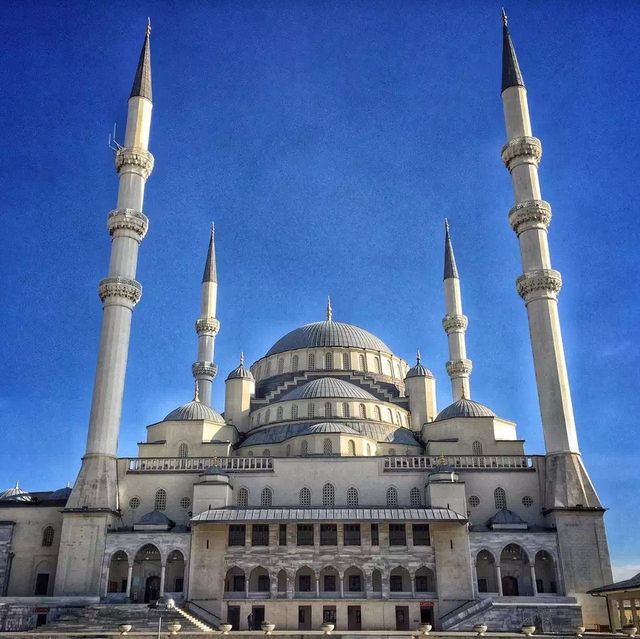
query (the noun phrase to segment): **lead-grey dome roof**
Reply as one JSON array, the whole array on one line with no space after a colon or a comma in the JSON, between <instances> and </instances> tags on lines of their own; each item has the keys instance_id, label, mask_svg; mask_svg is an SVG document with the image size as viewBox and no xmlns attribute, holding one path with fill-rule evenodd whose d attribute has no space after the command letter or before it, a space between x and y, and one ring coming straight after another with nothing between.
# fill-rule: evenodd
<instances>
[{"instance_id":1,"label":"lead-grey dome roof","mask_svg":"<svg viewBox=\"0 0 640 639\"><path fill-rule=\"evenodd\" d=\"M193 400L173 410L165 417L163 421L178 421L201 420L211 421L224 424L224 420L220 414L212 408L196 400Z\"/></svg>"},{"instance_id":2,"label":"lead-grey dome roof","mask_svg":"<svg viewBox=\"0 0 640 639\"><path fill-rule=\"evenodd\" d=\"M512 525L514 524L519 525L525 523L523 519L517 514L510 510L506 509L500 509L491 517L488 523L491 525L497 524L504 525Z\"/></svg>"},{"instance_id":3,"label":"lead-grey dome roof","mask_svg":"<svg viewBox=\"0 0 640 639\"><path fill-rule=\"evenodd\" d=\"M137 523L141 525L162 525L173 526L174 522L170 519L163 513L159 511L153 511L144 515Z\"/></svg>"},{"instance_id":4,"label":"lead-grey dome roof","mask_svg":"<svg viewBox=\"0 0 640 639\"><path fill-rule=\"evenodd\" d=\"M268 356L296 349L320 347L352 347L392 353L391 349L375 335L361 328L350 324L329 320L305 325L290 332L276 342L266 354Z\"/></svg>"},{"instance_id":5,"label":"lead-grey dome roof","mask_svg":"<svg viewBox=\"0 0 640 639\"><path fill-rule=\"evenodd\" d=\"M20 488L17 481L15 487L6 490L0 493L0 500L8 501L27 502L33 501L31 495L26 491Z\"/></svg>"},{"instance_id":6,"label":"lead-grey dome roof","mask_svg":"<svg viewBox=\"0 0 640 639\"><path fill-rule=\"evenodd\" d=\"M442 421L447 419L456 418L485 417L495 417L495 413L486 406L468 399L462 398L442 410L438 415L434 421Z\"/></svg>"},{"instance_id":7,"label":"lead-grey dome roof","mask_svg":"<svg viewBox=\"0 0 640 639\"><path fill-rule=\"evenodd\" d=\"M358 399L375 400L376 398L369 392L349 382L339 379L327 377L313 380L295 388L282 396L281 401L321 398L337 398Z\"/></svg>"}]
</instances>

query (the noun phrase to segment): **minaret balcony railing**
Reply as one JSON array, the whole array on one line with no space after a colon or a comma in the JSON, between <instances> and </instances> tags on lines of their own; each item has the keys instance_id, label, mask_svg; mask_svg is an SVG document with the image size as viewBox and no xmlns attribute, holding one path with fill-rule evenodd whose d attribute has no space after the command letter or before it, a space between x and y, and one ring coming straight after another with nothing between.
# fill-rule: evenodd
<instances>
[{"instance_id":1,"label":"minaret balcony railing","mask_svg":"<svg viewBox=\"0 0 640 639\"><path fill-rule=\"evenodd\" d=\"M406 471L434 469L437 467L448 466L458 469L490 470L501 469L526 470L533 468L533 457L529 456L507 455L502 456L482 455L470 455L466 456L393 456L384 458L384 471Z\"/></svg>"},{"instance_id":2,"label":"minaret balcony railing","mask_svg":"<svg viewBox=\"0 0 640 639\"><path fill-rule=\"evenodd\" d=\"M159 458L128 458L128 472L140 473L145 472L202 472L211 467L216 467L228 472L274 472L273 458L267 457L161 457Z\"/></svg>"}]
</instances>

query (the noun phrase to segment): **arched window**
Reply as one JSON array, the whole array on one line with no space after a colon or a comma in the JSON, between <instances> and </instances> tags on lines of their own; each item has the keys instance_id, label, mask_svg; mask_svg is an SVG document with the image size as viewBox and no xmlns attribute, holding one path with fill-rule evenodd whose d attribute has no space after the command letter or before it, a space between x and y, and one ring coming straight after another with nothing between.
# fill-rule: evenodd
<instances>
[{"instance_id":1,"label":"arched window","mask_svg":"<svg viewBox=\"0 0 640 639\"><path fill-rule=\"evenodd\" d=\"M309 353L308 356L308 370L315 370L315 354L313 353Z\"/></svg>"},{"instance_id":2,"label":"arched window","mask_svg":"<svg viewBox=\"0 0 640 639\"><path fill-rule=\"evenodd\" d=\"M331 507L335 505L335 490L334 486L330 483L326 483L323 487L322 494L322 503L324 507Z\"/></svg>"},{"instance_id":3,"label":"arched window","mask_svg":"<svg viewBox=\"0 0 640 639\"><path fill-rule=\"evenodd\" d=\"M304 487L300 490L299 497L299 505L303 507L309 507L311 504L311 492L309 488Z\"/></svg>"},{"instance_id":4,"label":"arched window","mask_svg":"<svg viewBox=\"0 0 640 639\"><path fill-rule=\"evenodd\" d=\"M269 377L271 373L271 360L270 360L266 362L266 364L265 377Z\"/></svg>"},{"instance_id":5,"label":"arched window","mask_svg":"<svg viewBox=\"0 0 640 639\"><path fill-rule=\"evenodd\" d=\"M401 414L400 411L396 411L396 422L398 426L401 426L402 424Z\"/></svg>"},{"instance_id":6,"label":"arched window","mask_svg":"<svg viewBox=\"0 0 640 639\"><path fill-rule=\"evenodd\" d=\"M261 415L259 412L256 417L256 423L258 426L261 422Z\"/></svg>"},{"instance_id":7,"label":"arched window","mask_svg":"<svg viewBox=\"0 0 640 639\"><path fill-rule=\"evenodd\" d=\"M347 419L350 415L349 406L349 404L345 402L343 403L342 404L342 413L343 417L347 417Z\"/></svg>"},{"instance_id":8,"label":"arched window","mask_svg":"<svg viewBox=\"0 0 640 639\"><path fill-rule=\"evenodd\" d=\"M49 547L53 545L54 537L54 529L52 526L48 526L43 530L42 541L41 545L45 547Z\"/></svg>"},{"instance_id":9,"label":"arched window","mask_svg":"<svg viewBox=\"0 0 640 639\"><path fill-rule=\"evenodd\" d=\"M382 419L381 410L379 406L375 406L375 416L377 421L382 421Z\"/></svg>"},{"instance_id":10,"label":"arched window","mask_svg":"<svg viewBox=\"0 0 640 639\"><path fill-rule=\"evenodd\" d=\"M326 438L323 443L323 451L325 455L331 455L332 453L332 443L331 439L327 438Z\"/></svg>"},{"instance_id":11,"label":"arched window","mask_svg":"<svg viewBox=\"0 0 640 639\"><path fill-rule=\"evenodd\" d=\"M421 494L419 488L413 487L410 492L410 505L413 507L420 507L422 504Z\"/></svg>"},{"instance_id":12,"label":"arched window","mask_svg":"<svg viewBox=\"0 0 640 639\"><path fill-rule=\"evenodd\" d=\"M281 406L277 408L277 419L278 421L283 419L283 407Z\"/></svg>"},{"instance_id":13,"label":"arched window","mask_svg":"<svg viewBox=\"0 0 640 639\"><path fill-rule=\"evenodd\" d=\"M375 357L375 364L376 372L380 374L382 373L381 362L379 357Z\"/></svg>"},{"instance_id":14,"label":"arched window","mask_svg":"<svg viewBox=\"0 0 640 639\"><path fill-rule=\"evenodd\" d=\"M264 457L268 457L272 454L271 453L270 449L266 448L268 449L264 449L262 455Z\"/></svg>"},{"instance_id":15,"label":"arched window","mask_svg":"<svg viewBox=\"0 0 640 639\"><path fill-rule=\"evenodd\" d=\"M264 487L261 492L261 507L272 507L272 490L268 487Z\"/></svg>"},{"instance_id":16,"label":"arched window","mask_svg":"<svg viewBox=\"0 0 640 639\"><path fill-rule=\"evenodd\" d=\"M343 353L343 369L348 370L351 368L350 357L349 353Z\"/></svg>"},{"instance_id":17,"label":"arched window","mask_svg":"<svg viewBox=\"0 0 640 639\"><path fill-rule=\"evenodd\" d=\"M347 507L358 507L358 490L354 487L350 487L347 491Z\"/></svg>"},{"instance_id":18,"label":"arched window","mask_svg":"<svg viewBox=\"0 0 640 639\"><path fill-rule=\"evenodd\" d=\"M324 366L326 370L333 370L333 355L331 352L327 352L326 354L325 352L325 366Z\"/></svg>"},{"instance_id":19,"label":"arched window","mask_svg":"<svg viewBox=\"0 0 640 639\"><path fill-rule=\"evenodd\" d=\"M304 440L301 444L301 449L300 451L302 456L307 456L308 454L308 441Z\"/></svg>"},{"instance_id":20,"label":"arched window","mask_svg":"<svg viewBox=\"0 0 640 639\"><path fill-rule=\"evenodd\" d=\"M385 374L387 374L390 376L392 376L392 366L390 361L385 359L384 361L385 367L384 365L385 370Z\"/></svg>"},{"instance_id":21,"label":"arched window","mask_svg":"<svg viewBox=\"0 0 640 639\"><path fill-rule=\"evenodd\" d=\"M387 417L389 422L393 423L393 414L390 408L387 408Z\"/></svg>"},{"instance_id":22,"label":"arched window","mask_svg":"<svg viewBox=\"0 0 640 639\"><path fill-rule=\"evenodd\" d=\"M284 360L283 358L279 358L278 361L278 366L277 371L278 369L278 374L282 374L284 371Z\"/></svg>"},{"instance_id":23,"label":"arched window","mask_svg":"<svg viewBox=\"0 0 640 639\"><path fill-rule=\"evenodd\" d=\"M308 406L308 416L310 417L314 417L315 413L315 406L313 403L309 403Z\"/></svg>"},{"instance_id":24,"label":"arched window","mask_svg":"<svg viewBox=\"0 0 640 639\"><path fill-rule=\"evenodd\" d=\"M298 370L299 366L299 359L298 355L294 355L292 358L292 370L294 371Z\"/></svg>"},{"instance_id":25,"label":"arched window","mask_svg":"<svg viewBox=\"0 0 640 639\"><path fill-rule=\"evenodd\" d=\"M181 443L178 449L178 457L183 458L189 457L188 456L188 447L186 443Z\"/></svg>"},{"instance_id":26,"label":"arched window","mask_svg":"<svg viewBox=\"0 0 640 639\"><path fill-rule=\"evenodd\" d=\"M366 419L367 415L366 412L366 408L365 404L360 404L359 407L359 412L360 418Z\"/></svg>"},{"instance_id":27,"label":"arched window","mask_svg":"<svg viewBox=\"0 0 640 639\"><path fill-rule=\"evenodd\" d=\"M163 511L166 509L167 497L167 492L163 489L158 489L155 494L154 507L154 511Z\"/></svg>"},{"instance_id":28,"label":"arched window","mask_svg":"<svg viewBox=\"0 0 640 639\"><path fill-rule=\"evenodd\" d=\"M256 372L256 379L260 379L262 375L262 364L261 364L257 367Z\"/></svg>"},{"instance_id":29,"label":"arched window","mask_svg":"<svg viewBox=\"0 0 640 639\"><path fill-rule=\"evenodd\" d=\"M402 379L402 377L399 363L397 361L396 364L395 368L396 372L396 376L398 379Z\"/></svg>"},{"instance_id":30,"label":"arched window","mask_svg":"<svg viewBox=\"0 0 640 639\"><path fill-rule=\"evenodd\" d=\"M291 408L291 415L292 419L297 419L298 417L298 406L294 404Z\"/></svg>"},{"instance_id":31,"label":"arched window","mask_svg":"<svg viewBox=\"0 0 640 639\"><path fill-rule=\"evenodd\" d=\"M248 505L249 493L247 488L241 487L238 492L237 501L237 506L239 507L246 508Z\"/></svg>"},{"instance_id":32,"label":"arched window","mask_svg":"<svg viewBox=\"0 0 640 639\"><path fill-rule=\"evenodd\" d=\"M325 417L331 417L332 415L332 406L330 402L326 402L324 406L324 413Z\"/></svg>"},{"instance_id":33,"label":"arched window","mask_svg":"<svg viewBox=\"0 0 640 639\"><path fill-rule=\"evenodd\" d=\"M365 358L363 354L360 354L359 357L359 370L364 371L366 371L366 363Z\"/></svg>"},{"instance_id":34,"label":"arched window","mask_svg":"<svg viewBox=\"0 0 640 639\"><path fill-rule=\"evenodd\" d=\"M397 507L398 503L398 497L397 490L393 487L389 487L386 492L386 503L387 507Z\"/></svg>"},{"instance_id":35,"label":"arched window","mask_svg":"<svg viewBox=\"0 0 640 639\"><path fill-rule=\"evenodd\" d=\"M268 408L265 413L265 423L268 423L270 420L271 414L271 410Z\"/></svg>"},{"instance_id":36,"label":"arched window","mask_svg":"<svg viewBox=\"0 0 640 639\"><path fill-rule=\"evenodd\" d=\"M291 445L289 444L287 444L286 449L286 456L289 457L291 456Z\"/></svg>"},{"instance_id":37,"label":"arched window","mask_svg":"<svg viewBox=\"0 0 640 639\"><path fill-rule=\"evenodd\" d=\"M474 441L472 444L472 454L475 455L481 455L483 454L483 450L482 443L478 441Z\"/></svg>"},{"instance_id":38,"label":"arched window","mask_svg":"<svg viewBox=\"0 0 640 639\"><path fill-rule=\"evenodd\" d=\"M366 448L365 446L366 454L367 456L371 456L371 447L369 443L366 443Z\"/></svg>"},{"instance_id":39,"label":"arched window","mask_svg":"<svg viewBox=\"0 0 640 639\"><path fill-rule=\"evenodd\" d=\"M247 457L253 457L254 455L253 451L249 450L247 454Z\"/></svg>"},{"instance_id":40,"label":"arched window","mask_svg":"<svg viewBox=\"0 0 640 639\"><path fill-rule=\"evenodd\" d=\"M499 487L494 490L495 507L500 510L502 509L506 509L507 507L506 493L504 489Z\"/></svg>"},{"instance_id":41,"label":"arched window","mask_svg":"<svg viewBox=\"0 0 640 639\"><path fill-rule=\"evenodd\" d=\"M353 440L349 440L348 443L348 452L350 456L355 456L356 454L356 448L355 443Z\"/></svg>"}]
</instances>

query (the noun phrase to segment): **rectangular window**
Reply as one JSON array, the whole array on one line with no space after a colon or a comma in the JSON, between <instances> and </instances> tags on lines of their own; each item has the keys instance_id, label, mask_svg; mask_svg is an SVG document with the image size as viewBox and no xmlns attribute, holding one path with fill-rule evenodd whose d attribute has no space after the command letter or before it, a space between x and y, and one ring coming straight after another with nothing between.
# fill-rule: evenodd
<instances>
[{"instance_id":1,"label":"rectangular window","mask_svg":"<svg viewBox=\"0 0 640 639\"><path fill-rule=\"evenodd\" d=\"M423 576L416 576L415 579L416 592L429 592L433 589L430 588L429 579L427 576L421 575Z\"/></svg>"},{"instance_id":2,"label":"rectangular window","mask_svg":"<svg viewBox=\"0 0 640 639\"><path fill-rule=\"evenodd\" d=\"M429 524L413 524L413 546L426 546L430 545L430 541Z\"/></svg>"},{"instance_id":3,"label":"rectangular window","mask_svg":"<svg viewBox=\"0 0 640 639\"><path fill-rule=\"evenodd\" d=\"M297 524L297 545L302 546L314 546L314 528L312 524Z\"/></svg>"},{"instance_id":4,"label":"rectangular window","mask_svg":"<svg viewBox=\"0 0 640 639\"><path fill-rule=\"evenodd\" d=\"M320 546L337 546L337 525L333 524L320 524Z\"/></svg>"},{"instance_id":5,"label":"rectangular window","mask_svg":"<svg viewBox=\"0 0 640 639\"><path fill-rule=\"evenodd\" d=\"M371 524L371 545L374 546L378 546L379 544L379 528L378 524Z\"/></svg>"},{"instance_id":6,"label":"rectangular window","mask_svg":"<svg viewBox=\"0 0 640 639\"><path fill-rule=\"evenodd\" d=\"M390 592L402 592L402 575L390 575Z\"/></svg>"},{"instance_id":7,"label":"rectangular window","mask_svg":"<svg viewBox=\"0 0 640 639\"><path fill-rule=\"evenodd\" d=\"M361 592L362 590L361 575L349 575L348 580L348 592Z\"/></svg>"},{"instance_id":8,"label":"rectangular window","mask_svg":"<svg viewBox=\"0 0 640 639\"><path fill-rule=\"evenodd\" d=\"M344 545L347 546L355 545L356 546L361 546L360 524L344 524Z\"/></svg>"},{"instance_id":9,"label":"rectangular window","mask_svg":"<svg viewBox=\"0 0 640 639\"><path fill-rule=\"evenodd\" d=\"M253 524L252 527L252 546L269 546L269 526L266 524Z\"/></svg>"},{"instance_id":10,"label":"rectangular window","mask_svg":"<svg viewBox=\"0 0 640 639\"><path fill-rule=\"evenodd\" d=\"M336 624L336 606L323 606L323 623L331 623Z\"/></svg>"},{"instance_id":11,"label":"rectangular window","mask_svg":"<svg viewBox=\"0 0 640 639\"><path fill-rule=\"evenodd\" d=\"M299 592L311 592L311 575L300 575L298 579Z\"/></svg>"},{"instance_id":12,"label":"rectangular window","mask_svg":"<svg viewBox=\"0 0 640 639\"><path fill-rule=\"evenodd\" d=\"M280 524L279 527L279 545L282 546L286 546L287 544L287 525L285 524Z\"/></svg>"},{"instance_id":13,"label":"rectangular window","mask_svg":"<svg viewBox=\"0 0 640 639\"><path fill-rule=\"evenodd\" d=\"M229 525L229 533L228 546L245 546L245 525Z\"/></svg>"},{"instance_id":14,"label":"rectangular window","mask_svg":"<svg viewBox=\"0 0 640 639\"><path fill-rule=\"evenodd\" d=\"M336 581L336 575L325 575L323 584L325 592L337 592Z\"/></svg>"},{"instance_id":15,"label":"rectangular window","mask_svg":"<svg viewBox=\"0 0 640 639\"><path fill-rule=\"evenodd\" d=\"M389 524L389 546L406 546L406 532L404 524Z\"/></svg>"}]
</instances>

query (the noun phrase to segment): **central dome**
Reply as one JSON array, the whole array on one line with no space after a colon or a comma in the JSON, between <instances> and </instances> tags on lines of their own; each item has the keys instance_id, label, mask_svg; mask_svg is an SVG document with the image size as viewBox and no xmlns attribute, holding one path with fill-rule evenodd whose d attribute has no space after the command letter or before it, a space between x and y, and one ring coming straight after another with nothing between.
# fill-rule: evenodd
<instances>
[{"instance_id":1,"label":"central dome","mask_svg":"<svg viewBox=\"0 0 640 639\"><path fill-rule=\"evenodd\" d=\"M281 398L282 401L319 398L346 398L375 400L376 398L369 392L351 383L339 379L331 378L320 378L308 382L290 391Z\"/></svg>"},{"instance_id":2,"label":"central dome","mask_svg":"<svg viewBox=\"0 0 640 639\"><path fill-rule=\"evenodd\" d=\"M392 353L391 349L375 335L361 328L350 324L329 320L305 325L294 330L284 336L273 345L265 356L269 356L293 350L318 347L351 347Z\"/></svg>"}]
</instances>

